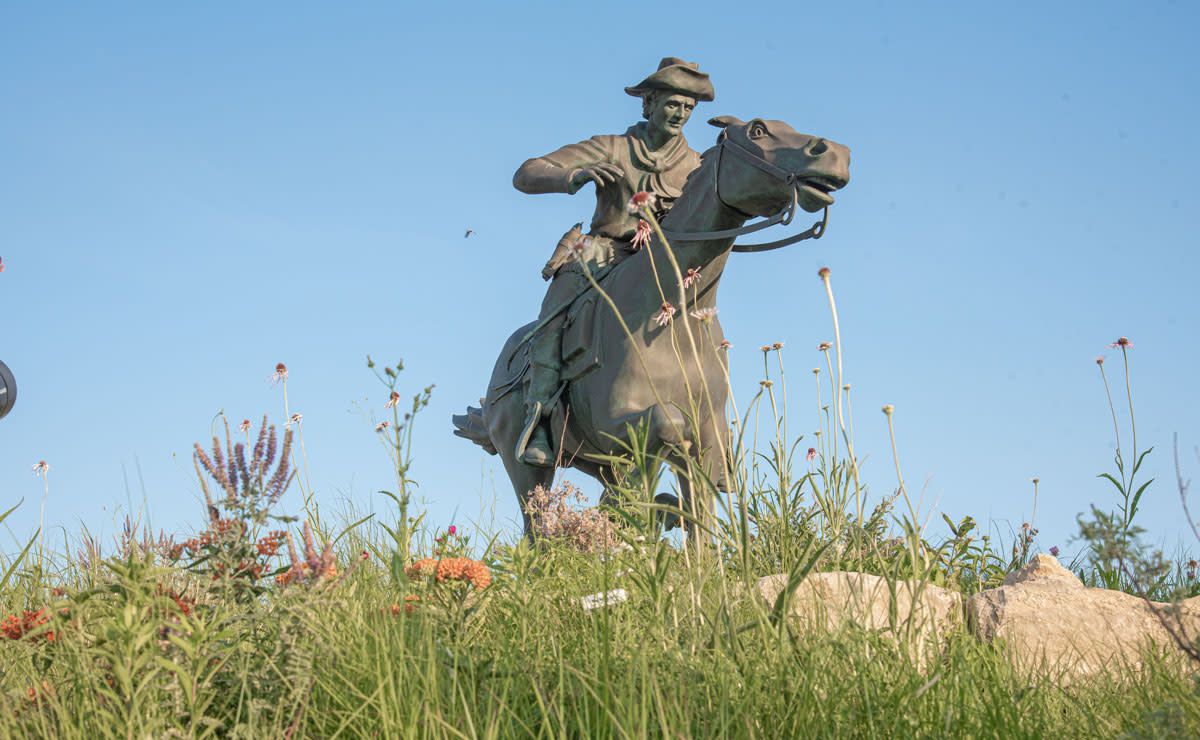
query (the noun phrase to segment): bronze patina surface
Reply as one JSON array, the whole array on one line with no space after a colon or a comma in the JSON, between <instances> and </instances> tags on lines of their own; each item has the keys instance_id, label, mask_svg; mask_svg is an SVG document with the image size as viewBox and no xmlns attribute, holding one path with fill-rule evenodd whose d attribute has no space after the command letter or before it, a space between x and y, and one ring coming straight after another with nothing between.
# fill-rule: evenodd
<instances>
[{"instance_id":1,"label":"bronze patina surface","mask_svg":"<svg viewBox=\"0 0 1200 740\"><path fill-rule=\"evenodd\" d=\"M727 490L721 451L727 450L725 341L715 310L718 286L735 237L679 239L670 247L680 271L676 272L666 246L656 237L614 259L618 247L581 254L606 295L590 289L582 266L572 259L546 269L565 289L543 303L543 315L581 293L555 324L547 324L527 342L536 320L512 333L499 354L482 405L454 417L455 431L501 457L524 512L526 535L532 530L524 505L532 488L552 485L555 460L527 460L523 448L544 414L557 463L595 476L608 488L617 472L601 457L619 453L629 427L645 424L650 454L660 454L674 467L702 472L721 490ZM601 240L632 239L639 218L604 193L611 188L623 195L660 186L669 208L660 210L663 230L680 235L735 230L751 218L774 216L794 202L810 213L832 205L832 193L849 182L849 149L827 139L798 133L783 122L757 119L747 122L725 116L708 121L723 129L716 144L680 182L667 170L630 177L625 161L585 164L592 158L616 159L614 144L582 142L524 164L513 181L526 192L573 192L585 181L597 182L598 208L589 233ZM530 394L536 405L530 409L526 388L536 381L539 363L553 364L552 382ZM695 511L711 511L710 502L696 502L686 477L678 478L685 504ZM568 246L582 231L563 236ZM632 94L653 81L626 90ZM672 304L664 320L664 303ZM563 274L578 276L563 282Z\"/></svg>"}]
</instances>

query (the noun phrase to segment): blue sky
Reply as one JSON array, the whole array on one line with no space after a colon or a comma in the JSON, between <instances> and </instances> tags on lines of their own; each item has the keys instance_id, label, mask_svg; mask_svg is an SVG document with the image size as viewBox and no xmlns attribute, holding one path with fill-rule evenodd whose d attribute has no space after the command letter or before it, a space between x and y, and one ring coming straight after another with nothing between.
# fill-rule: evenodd
<instances>
[{"instance_id":1,"label":"blue sky","mask_svg":"<svg viewBox=\"0 0 1200 740\"><path fill-rule=\"evenodd\" d=\"M717 302L733 349L734 392L743 407L759 386L762 344L785 341L792 431L817 428L811 371L833 330L817 269L831 267L859 449L873 497L896 486L882 404L894 404L901 465L908 488L956 519L969 513L1006 537L1033 513L1031 476L1041 477L1037 516L1042 545L1067 547L1078 511L1115 505L1113 490L1095 475L1112 469L1113 425L1093 356L1106 354L1112 380L1122 367L1108 343L1128 335L1139 446L1152 446L1141 524L1168 547L1187 541L1171 457L1172 434L1179 434L1184 476L1200 477L1200 394L1196 390L1200 304L1193 296L1200 222L1197 8L1192 3L765 4L696 3L676 12L589 10L558 4L151 4L0 8L0 258L0 357L18 377L17 408L0 423L0 506L26 499L0 534L7 552L36 529L44 482L30 471L40 459L51 464L45 519L50 535L113 531L113 517L140 511L157 527L180 532L200 521L199 492L188 458L217 413L284 422L281 390L265 382L278 361L288 364L290 409L303 414L309 478L325 510L387 508L376 491L392 482L387 456L364 413L380 412L387 395L364 366L366 353L383 363L404 359L403 394L436 383L431 404L418 418L413 471L433 523L468 525L484 512L510 528L518 510L498 460L450 433L449 417L482 395L495 356L507 333L536 315L544 286L537 274L561 231L593 211L591 187L574 196L526 196L511 188L511 174L522 161L595 134L619 132L639 118L640 104L623 93L669 54L697 61L715 82L716 102L701 104L684 132L698 151L715 141L705 119L720 114L777 119L852 147L851 183L838 197L825 238L771 253L732 258ZM1122 442L1129 442L1128 411L1121 405ZM299 508L294 487L284 505Z\"/></svg>"}]
</instances>

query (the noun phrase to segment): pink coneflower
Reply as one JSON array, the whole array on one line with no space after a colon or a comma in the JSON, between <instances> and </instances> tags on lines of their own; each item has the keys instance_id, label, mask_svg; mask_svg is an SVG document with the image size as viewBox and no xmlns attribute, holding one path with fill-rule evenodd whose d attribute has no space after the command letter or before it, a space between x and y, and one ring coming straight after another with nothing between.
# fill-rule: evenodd
<instances>
[{"instance_id":1,"label":"pink coneflower","mask_svg":"<svg viewBox=\"0 0 1200 740\"><path fill-rule=\"evenodd\" d=\"M769 352L771 348L770 345L764 345L760 347L760 349L763 353L765 353Z\"/></svg>"},{"instance_id":2,"label":"pink coneflower","mask_svg":"<svg viewBox=\"0 0 1200 740\"><path fill-rule=\"evenodd\" d=\"M291 416L287 426L289 426L293 423L299 425L302 420L302 414L298 413L291 414Z\"/></svg>"},{"instance_id":3,"label":"pink coneflower","mask_svg":"<svg viewBox=\"0 0 1200 740\"><path fill-rule=\"evenodd\" d=\"M635 251L640 248L649 244L652 232L652 228L650 224L643 219L639 219L637 229L630 245Z\"/></svg>"},{"instance_id":4,"label":"pink coneflower","mask_svg":"<svg viewBox=\"0 0 1200 740\"><path fill-rule=\"evenodd\" d=\"M1130 348L1133 346L1131 341L1127 337L1121 336L1116 341L1109 345L1112 348L1121 348L1123 349L1128 347Z\"/></svg>"},{"instance_id":5,"label":"pink coneflower","mask_svg":"<svg viewBox=\"0 0 1200 740\"><path fill-rule=\"evenodd\" d=\"M385 408L395 408L400 398L400 394L396 391L393 390L390 394L388 402L385 404Z\"/></svg>"},{"instance_id":6,"label":"pink coneflower","mask_svg":"<svg viewBox=\"0 0 1200 740\"><path fill-rule=\"evenodd\" d=\"M713 307L708 308L698 309L691 312L690 315L703 323L708 323L712 321L718 312L718 308Z\"/></svg>"},{"instance_id":7,"label":"pink coneflower","mask_svg":"<svg viewBox=\"0 0 1200 740\"><path fill-rule=\"evenodd\" d=\"M723 340L718 346L718 348L723 350L727 350L733 346L732 343L727 340Z\"/></svg>"},{"instance_id":8,"label":"pink coneflower","mask_svg":"<svg viewBox=\"0 0 1200 740\"><path fill-rule=\"evenodd\" d=\"M783 348L785 343L781 342L774 342L771 347L774 350L778 350Z\"/></svg>"},{"instance_id":9,"label":"pink coneflower","mask_svg":"<svg viewBox=\"0 0 1200 740\"><path fill-rule=\"evenodd\" d=\"M383 421L376 425L375 430L378 432L382 432L387 429L391 424L387 421Z\"/></svg>"},{"instance_id":10,"label":"pink coneflower","mask_svg":"<svg viewBox=\"0 0 1200 740\"><path fill-rule=\"evenodd\" d=\"M583 237L570 247L573 258L578 261L583 261L583 255L590 245L592 241L587 237Z\"/></svg>"},{"instance_id":11,"label":"pink coneflower","mask_svg":"<svg viewBox=\"0 0 1200 740\"><path fill-rule=\"evenodd\" d=\"M829 342L825 341L826 342L821 342L818 346L818 351L827 351L832 348L833 345Z\"/></svg>"},{"instance_id":12,"label":"pink coneflower","mask_svg":"<svg viewBox=\"0 0 1200 740\"><path fill-rule=\"evenodd\" d=\"M32 466L32 472L36 475L40 475L45 476L50 467L45 460L42 460Z\"/></svg>"},{"instance_id":13,"label":"pink coneflower","mask_svg":"<svg viewBox=\"0 0 1200 740\"><path fill-rule=\"evenodd\" d=\"M828 267L823 267L819 269L818 274L822 279L826 279L830 275L831 271Z\"/></svg>"},{"instance_id":14,"label":"pink coneflower","mask_svg":"<svg viewBox=\"0 0 1200 740\"><path fill-rule=\"evenodd\" d=\"M1101 365L1102 366L1105 360L1105 356L1101 355L1095 357L1094 360L1097 365Z\"/></svg>"},{"instance_id":15,"label":"pink coneflower","mask_svg":"<svg viewBox=\"0 0 1200 740\"><path fill-rule=\"evenodd\" d=\"M671 303L663 301L660 312L654 316L653 321L660 326L666 326L670 321L677 310Z\"/></svg>"},{"instance_id":16,"label":"pink coneflower","mask_svg":"<svg viewBox=\"0 0 1200 740\"><path fill-rule=\"evenodd\" d=\"M1034 484L1038 484L1040 482L1040 478L1038 477L1032 477L1031 480Z\"/></svg>"},{"instance_id":17,"label":"pink coneflower","mask_svg":"<svg viewBox=\"0 0 1200 740\"><path fill-rule=\"evenodd\" d=\"M243 433L248 433L251 427L251 423L249 419L244 419L242 423L238 427L239 431Z\"/></svg>"},{"instance_id":18,"label":"pink coneflower","mask_svg":"<svg viewBox=\"0 0 1200 740\"><path fill-rule=\"evenodd\" d=\"M806 461L810 462L814 460L817 454L816 448L810 447L807 452L806 457Z\"/></svg>"},{"instance_id":19,"label":"pink coneflower","mask_svg":"<svg viewBox=\"0 0 1200 740\"><path fill-rule=\"evenodd\" d=\"M276 365L275 371L268 380L273 386L281 382L286 382L288 375L288 371L284 363L281 362Z\"/></svg>"},{"instance_id":20,"label":"pink coneflower","mask_svg":"<svg viewBox=\"0 0 1200 740\"><path fill-rule=\"evenodd\" d=\"M628 212L632 214L637 214L643 208L650 209L654 207L656 201L656 197L654 193L646 191L639 191L631 197L626 206Z\"/></svg>"},{"instance_id":21,"label":"pink coneflower","mask_svg":"<svg viewBox=\"0 0 1200 740\"><path fill-rule=\"evenodd\" d=\"M685 289L689 288L694 283L700 279L701 275L699 270L695 268L689 268L683 279L682 286Z\"/></svg>"}]
</instances>

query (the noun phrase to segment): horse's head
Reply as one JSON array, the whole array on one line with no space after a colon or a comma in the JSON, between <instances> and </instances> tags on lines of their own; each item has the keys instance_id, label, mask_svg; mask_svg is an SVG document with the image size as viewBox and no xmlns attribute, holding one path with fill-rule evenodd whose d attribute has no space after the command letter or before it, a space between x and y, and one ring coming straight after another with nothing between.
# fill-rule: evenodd
<instances>
[{"instance_id":1,"label":"horse's head","mask_svg":"<svg viewBox=\"0 0 1200 740\"><path fill-rule=\"evenodd\" d=\"M778 212L792 201L794 189L800 206L808 212L815 212L833 203L832 192L845 186L849 180L849 148L824 138L798 133L782 121L756 119L746 123L732 116L719 116L708 122L723 129L718 139L721 162L718 174L718 192L722 202L752 216L768 216Z\"/></svg>"}]
</instances>

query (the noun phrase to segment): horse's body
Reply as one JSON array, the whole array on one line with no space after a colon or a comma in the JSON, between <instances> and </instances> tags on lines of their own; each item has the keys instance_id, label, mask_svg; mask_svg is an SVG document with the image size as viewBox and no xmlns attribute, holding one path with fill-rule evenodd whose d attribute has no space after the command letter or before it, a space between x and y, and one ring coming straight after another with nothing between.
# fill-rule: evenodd
<instances>
[{"instance_id":1,"label":"horse's body","mask_svg":"<svg viewBox=\"0 0 1200 740\"><path fill-rule=\"evenodd\" d=\"M725 450L727 385L721 325L715 317L702 324L689 314L715 308L717 288L735 238L728 236L698 240L677 239L670 245L681 273L696 268L701 275L684 291L687 300L681 305L680 279L660 239L628 257L600 281L607 299L590 290L572 309L564 342L564 355L575 348L578 358L563 365L568 383L551 416L552 435L558 447L561 464L594 476L607 486L613 482L611 467L595 456L618 454L628 426L647 423L648 453L663 454L676 465L696 464L721 490L726 490L720 454ZM794 200L811 213L833 203L829 193L848 182L849 150L839 144L797 133L782 122L723 118L710 121L725 128L717 146L707 152L663 223L663 229L680 235L735 229L751 217L772 215ZM529 492L538 486L550 487L555 469L526 465L515 453L525 416L521 380L528 363L527 345L520 345L533 323L510 336L496 362L482 407L455 418L457 433L500 455L524 511ZM661 327L654 318L662 312L664 300L678 308L670 322ZM678 477L684 500L690 499L690 482ZM736 157L723 154L721 147L741 147ZM530 534L530 516L525 512L525 534Z\"/></svg>"}]
</instances>

